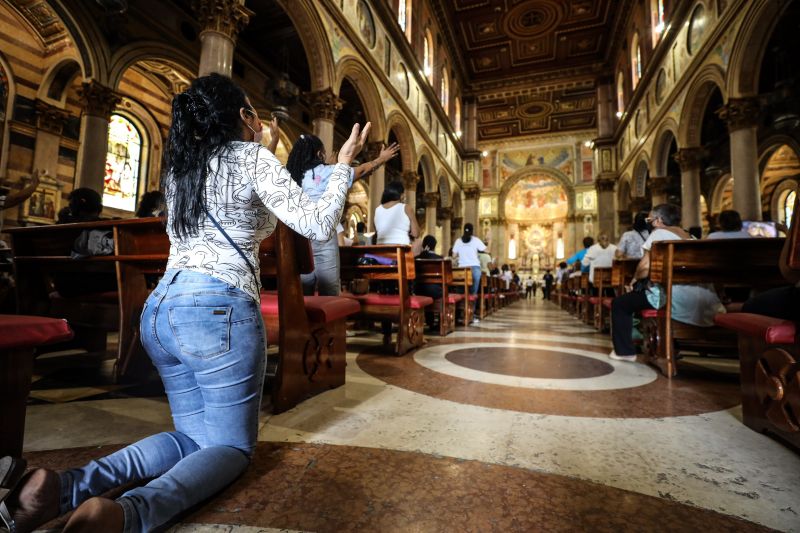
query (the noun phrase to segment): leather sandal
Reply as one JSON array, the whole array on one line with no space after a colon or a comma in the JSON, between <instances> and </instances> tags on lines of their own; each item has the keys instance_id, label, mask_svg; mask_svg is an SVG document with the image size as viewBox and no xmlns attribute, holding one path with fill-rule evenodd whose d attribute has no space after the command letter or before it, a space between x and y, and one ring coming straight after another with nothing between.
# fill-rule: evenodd
<instances>
[{"instance_id":1,"label":"leather sandal","mask_svg":"<svg viewBox=\"0 0 800 533\"><path fill-rule=\"evenodd\" d=\"M16 487L26 470L27 462L23 459L9 456L5 456L0 459L0 524L11 533L16 533L16 526L11 514L6 504L6 500Z\"/></svg>"}]
</instances>

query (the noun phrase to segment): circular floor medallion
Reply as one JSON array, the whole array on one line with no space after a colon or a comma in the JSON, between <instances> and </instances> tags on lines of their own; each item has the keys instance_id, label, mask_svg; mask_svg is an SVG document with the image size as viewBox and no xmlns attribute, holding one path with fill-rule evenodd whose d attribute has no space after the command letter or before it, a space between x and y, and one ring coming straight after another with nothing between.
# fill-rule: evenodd
<instances>
[{"instance_id":1,"label":"circular floor medallion","mask_svg":"<svg viewBox=\"0 0 800 533\"><path fill-rule=\"evenodd\" d=\"M476 347L451 351L445 355L446 359L457 365L484 372L522 377L556 379L593 378L611 374L615 368L609 363L592 358L573 354L559 353L555 351L524 348L497 347L485 349Z\"/></svg>"}]
</instances>

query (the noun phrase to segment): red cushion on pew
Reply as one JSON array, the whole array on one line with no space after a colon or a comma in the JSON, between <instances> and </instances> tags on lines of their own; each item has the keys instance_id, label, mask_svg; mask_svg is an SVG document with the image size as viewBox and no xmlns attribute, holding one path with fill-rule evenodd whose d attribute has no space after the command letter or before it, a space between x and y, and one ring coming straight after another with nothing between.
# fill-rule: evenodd
<instances>
[{"instance_id":1,"label":"red cushion on pew","mask_svg":"<svg viewBox=\"0 0 800 533\"><path fill-rule=\"evenodd\" d=\"M767 344L791 344L795 343L796 324L790 321L749 313L726 313L716 315L714 320L715 324L726 329L734 330L745 335L764 339Z\"/></svg>"},{"instance_id":2,"label":"red cushion on pew","mask_svg":"<svg viewBox=\"0 0 800 533\"><path fill-rule=\"evenodd\" d=\"M576 300L581 302L585 302L589 300L589 297L584 295L582 295L576 297Z\"/></svg>"},{"instance_id":3,"label":"red cushion on pew","mask_svg":"<svg viewBox=\"0 0 800 533\"><path fill-rule=\"evenodd\" d=\"M596 296L593 296L589 297L589 302L593 305L598 305L600 302L600 297Z\"/></svg>"},{"instance_id":4,"label":"red cushion on pew","mask_svg":"<svg viewBox=\"0 0 800 533\"><path fill-rule=\"evenodd\" d=\"M602 301L602 306L608 309L611 309L613 298L609 297L605 297Z\"/></svg>"},{"instance_id":5,"label":"red cushion on pew","mask_svg":"<svg viewBox=\"0 0 800 533\"><path fill-rule=\"evenodd\" d=\"M363 295L354 295L350 293L342 293L342 297L350 298L355 300L364 305L369 305L400 306L400 300L399 295L387 295L374 293L370 293ZM410 297L410 307L413 309L421 309L433 303L433 299L426 296L419 296L415 295Z\"/></svg>"},{"instance_id":6,"label":"red cushion on pew","mask_svg":"<svg viewBox=\"0 0 800 533\"><path fill-rule=\"evenodd\" d=\"M359 303L349 298L330 296L304 296L304 303L308 319L313 322L324 323L335 321L359 312L360 308ZM262 292L261 297L261 312L266 315L275 316L278 314L278 299L277 294Z\"/></svg>"},{"instance_id":7,"label":"red cushion on pew","mask_svg":"<svg viewBox=\"0 0 800 533\"><path fill-rule=\"evenodd\" d=\"M451 304L455 304L461 302L464 298L463 294L459 294L455 293L457 294L448 294L448 302Z\"/></svg>"},{"instance_id":8,"label":"red cushion on pew","mask_svg":"<svg viewBox=\"0 0 800 533\"><path fill-rule=\"evenodd\" d=\"M647 309L640 312L642 318L651 318L664 317L665 313L663 310Z\"/></svg>"},{"instance_id":9,"label":"red cushion on pew","mask_svg":"<svg viewBox=\"0 0 800 533\"><path fill-rule=\"evenodd\" d=\"M742 312L742 310L744 303L742 302L734 302L732 303L726 304L725 306L727 313L738 313Z\"/></svg>"},{"instance_id":10,"label":"red cushion on pew","mask_svg":"<svg viewBox=\"0 0 800 533\"><path fill-rule=\"evenodd\" d=\"M472 302L477 301L479 295L471 294L469 296L469 301Z\"/></svg>"},{"instance_id":11,"label":"red cushion on pew","mask_svg":"<svg viewBox=\"0 0 800 533\"><path fill-rule=\"evenodd\" d=\"M32 348L42 345L68 340L73 337L73 333L65 320L54 318L18 315L0 315L0 350L5 350L23 348Z\"/></svg>"}]
</instances>

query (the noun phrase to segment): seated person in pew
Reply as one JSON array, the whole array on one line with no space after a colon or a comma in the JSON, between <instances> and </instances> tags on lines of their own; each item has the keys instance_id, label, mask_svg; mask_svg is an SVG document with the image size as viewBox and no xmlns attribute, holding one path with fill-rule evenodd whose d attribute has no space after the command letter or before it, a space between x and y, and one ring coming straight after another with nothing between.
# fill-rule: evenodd
<instances>
[{"instance_id":1,"label":"seated person in pew","mask_svg":"<svg viewBox=\"0 0 800 533\"><path fill-rule=\"evenodd\" d=\"M367 228L365 222L358 222L356 226L356 237L353 245L365 246L369 244L368 238L365 234Z\"/></svg>"},{"instance_id":2,"label":"seated person in pew","mask_svg":"<svg viewBox=\"0 0 800 533\"><path fill-rule=\"evenodd\" d=\"M555 274L555 284L559 286L561 285L565 278L565 276L569 275L568 271L568 267L566 262L562 261L559 264Z\"/></svg>"},{"instance_id":3,"label":"seated person in pew","mask_svg":"<svg viewBox=\"0 0 800 533\"><path fill-rule=\"evenodd\" d=\"M719 239L742 239L751 238L751 236L747 231L743 229L743 223L740 214L734 210L724 210L719 214L718 221L721 230L712 232L706 238L712 240Z\"/></svg>"},{"instance_id":4,"label":"seated person in pew","mask_svg":"<svg viewBox=\"0 0 800 533\"><path fill-rule=\"evenodd\" d=\"M588 250L594 243L594 238L588 236L583 239L583 244L584 248L578 251L569 258L564 261L569 265L573 265L577 263L578 266L582 272L588 273L589 269L588 265L584 267L582 264L582 261Z\"/></svg>"},{"instance_id":5,"label":"seated person in pew","mask_svg":"<svg viewBox=\"0 0 800 533\"><path fill-rule=\"evenodd\" d=\"M616 245L610 243L610 239L606 233L601 233L598 237L598 242L591 246L587 251L582 260L582 266L589 266L589 279L590 283L594 284L594 269L598 267L611 267L617 251Z\"/></svg>"},{"instance_id":6,"label":"seated person in pew","mask_svg":"<svg viewBox=\"0 0 800 533\"><path fill-rule=\"evenodd\" d=\"M665 305L665 294L662 287L655 285L646 287L650 269L650 259L649 252L654 242L673 240L685 240L693 238L680 227L681 217L681 208L672 204L660 204L653 208L648 219L654 229L643 246L644 254L638 265L627 294L614 298L612 305L612 340L614 348L609 357L617 360L636 361L636 353L632 338L633 317L636 312L648 309L659 309ZM719 313L724 313L725 309L712 287L703 285L685 285L681 284L672 286L672 318L677 321L703 327L714 326L714 316Z\"/></svg>"},{"instance_id":7,"label":"seated person in pew","mask_svg":"<svg viewBox=\"0 0 800 533\"><path fill-rule=\"evenodd\" d=\"M648 214L647 212L638 212L635 216L631 230L624 232L621 237L615 253L617 259L640 259L643 254L642 246L650 234L650 228L646 221Z\"/></svg>"},{"instance_id":8,"label":"seated person in pew","mask_svg":"<svg viewBox=\"0 0 800 533\"><path fill-rule=\"evenodd\" d=\"M95 221L100 220L100 215L103 209L102 198L99 193L89 188L82 187L73 190L68 197L68 205L60 210L57 216L57 224Z\"/></svg>"},{"instance_id":9,"label":"seated person in pew","mask_svg":"<svg viewBox=\"0 0 800 533\"><path fill-rule=\"evenodd\" d=\"M167 201L167 232L171 243L167 271L146 302L141 321L141 341L164 382L176 430L154 435L86 465L59 473L41 468L28 473L7 500L19 531L28 531L75 508L65 529L96 532L148 531L165 529L179 515L225 488L247 468L255 447L266 354L265 335L259 301L258 249L260 241L273 231L278 219L301 234L325 242L332 237L346 200L351 161L360 151L371 127L368 123L360 134L357 124L342 148L327 187L318 202L306 195L271 152L259 143L262 127L256 112L243 90L228 77L213 74L195 79L187 90L174 98L162 182ZM112 500L100 496L114 488L149 481Z\"/></svg>"},{"instance_id":10,"label":"seated person in pew","mask_svg":"<svg viewBox=\"0 0 800 533\"><path fill-rule=\"evenodd\" d=\"M319 201L326 192L330 177L337 166L325 163L327 157L322 141L314 135L302 134L294 145L288 157L286 167L293 179L313 201ZM314 272L301 276L305 296L317 293L322 296L338 296L341 291L339 249L340 244L337 235L324 242L311 241L314 258ZM388 148L384 148L376 159L350 170L350 177L347 186L349 190L354 181L364 177L389 160L397 155L399 149L396 143ZM277 143L277 121L273 119L275 131L271 138Z\"/></svg>"},{"instance_id":11,"label":"seated person in pew","mask_svg":"<svg viewBox=\"0 0 800 533\"><path fill-rule=\"evenodd\" d=\"M437 242L434 236L430 235L426 235L422 241L422 252L414 258L417 259L431 259L440 260L444 258L440 255L435 253L435 249ZM415 282L414 287L414 294L424 296L429 296L435 300L442 297L443 293L442 285L436 284L431 284ZM426 321L429 327L433 328L433 312L429 308L426 312Z\"/></svg>"},{"instance_id":12,"label":"seated person in pew","mask_svg":"<svg viewBox=\"0 0 800 533\"><path fill-rule=\"evenodd\" d=\"M150 191L143 194L135 215L138 218L157 217L164 216L165 213L164 196L161 191Z\"/></svg>"},{"instance_id":13,"label":"seated person in pew","mask_svg":"<svg viewBox=\"0 0 800 533\"><path fill-rule=\"evenodd\" d=\"M419 236L419 229L414 211L409 204L405 203L406 198L404 185L399 181L393 181L386 185L381 198L381 204L375 209L374 220L375 228L377 235L377 244L389 244L408 245Z\"/></svg>"}]
</instances>

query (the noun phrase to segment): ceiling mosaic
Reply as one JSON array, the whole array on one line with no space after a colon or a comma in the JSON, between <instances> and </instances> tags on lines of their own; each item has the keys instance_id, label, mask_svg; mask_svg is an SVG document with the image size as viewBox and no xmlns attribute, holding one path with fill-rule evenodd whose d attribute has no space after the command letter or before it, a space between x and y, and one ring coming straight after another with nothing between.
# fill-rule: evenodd
<instances>
[{"instance_id":1,"label":"ceiling mosaic","mask_svg":"<svg viewBox=\"0 0 800 533\"><path fill-rule=\"evenodd\" d=\"M488 140L560 131L591 129L596 126L596 91L593 83L586 88L554 90L541 93L506 96L486 95L478 98L478 107L479 139Z\"/></svg>"}]
</instances>

